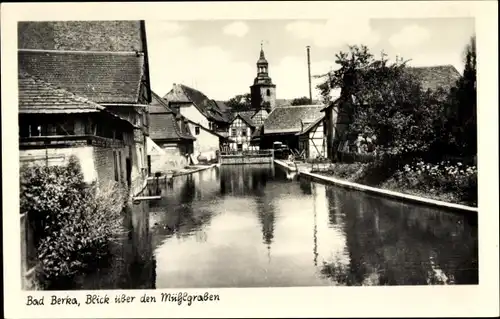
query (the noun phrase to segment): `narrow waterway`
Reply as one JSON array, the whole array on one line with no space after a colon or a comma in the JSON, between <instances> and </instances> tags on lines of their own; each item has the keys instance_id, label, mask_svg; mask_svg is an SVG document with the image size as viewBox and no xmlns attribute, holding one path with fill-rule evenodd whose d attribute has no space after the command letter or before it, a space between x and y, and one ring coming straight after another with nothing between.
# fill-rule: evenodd
<instances>
[{"instance_id":1,"label":"narrow waterway","mask_svg":"<svg viewBox=\"0 0 500 319\"><path fill-rule=\"evenodd\" d=\"M98 289L197 288L208 287L285 287L289 286L478 284L478 270L477 216L452 213L380 198L360 192L300 180L271 165L224 166L189 175L176 177L172 185L150 185L148 194L162 194L162 200L142 202L133 206L125 221L129 234L119 243L113 246L113 257L108 266L75 282L75 288Z\"/></svg>"}]
</instances>

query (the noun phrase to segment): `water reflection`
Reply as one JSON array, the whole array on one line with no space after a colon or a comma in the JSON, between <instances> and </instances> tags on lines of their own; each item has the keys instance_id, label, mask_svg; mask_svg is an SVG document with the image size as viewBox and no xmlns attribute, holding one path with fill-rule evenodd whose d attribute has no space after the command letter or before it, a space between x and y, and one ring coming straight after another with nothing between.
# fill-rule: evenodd
<instances>
[{"instance_id":1,"label":"water reflection","mask_svg":"<svg viewBox=\"0 0 500 319\"><path fill-rule=\"evenodd\" d=\"M130 288L310 286L331 285L396 285L478 283L477 260L477 219L387 200L360 193L314 183L295 177L290 179L286 172L268 165L250 166L224 166L189 175L175 177L171 184L160 185L161 200L142 202L134 207L126 222L131 232L124 245L116 251L114 265L93 278L84 280L85 287ZM156 185L150 185L148 192L156 192Z\"/></svg>"},{"instance_id":2,"label":"water reflection","mask_svg":"<svg viewBox=\"0 0 500 319\"><path fill-rule=\"evenodd\" d=\"M477 231L475 218L469 218L455 214L445 213L429 208L404 204L346 190L330 187L328 190L331 206L335 208L330 211L332 226L337 226L345 229L350 261L348 266L339 264L336 260L326 261L322 269L322 273L337 283L347 285L410 285L472 283L478 283L477 266Z\"/></svg>"}]
</instances>

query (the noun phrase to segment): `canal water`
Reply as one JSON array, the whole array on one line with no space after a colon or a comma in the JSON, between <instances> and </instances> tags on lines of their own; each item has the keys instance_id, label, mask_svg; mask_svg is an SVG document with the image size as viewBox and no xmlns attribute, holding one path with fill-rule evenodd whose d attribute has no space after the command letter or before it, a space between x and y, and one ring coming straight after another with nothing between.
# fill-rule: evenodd
<instances>
[{"instance_id":1,"label":"canal water","mask_svg":"<svg viewBox=\"0 0 500 319\"><path fill-rule=\"evenodd\" d=\"M146 194L161 194L161 200L140 202L127 213L125 224L129 231L122 241L112 247L114 256L107 266L74 282L76 289L142 289L165 288L320 286L466 284L478 284L478 261L477 216L457 214L376 197L364 193L302 180L270 165L243 165L214 168L189 175L176 177L170 185L162 183L149 185Z\"/></svg>"}]
</instances>

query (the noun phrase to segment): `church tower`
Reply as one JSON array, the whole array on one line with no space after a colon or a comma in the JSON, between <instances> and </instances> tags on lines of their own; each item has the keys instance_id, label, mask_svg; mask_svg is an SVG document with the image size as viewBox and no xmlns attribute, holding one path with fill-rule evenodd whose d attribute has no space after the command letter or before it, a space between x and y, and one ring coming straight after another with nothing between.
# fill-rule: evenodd
<instances>
[{"instance_id":1,"label":"church tower","mask_svg":"<svg viewBox=\"0 0 500 319\"><path fill-rule=\"evenodd\" d=\"M250 87L251 93L251 101L253 110L258 110L264 108L270 113L276 106L276 85L272 83L272 81L268 73L268 62L266 59L261 42L261 47L259 60L257 62L257 76L254 80L254 84Z\"/></svg>"}]
</instances>

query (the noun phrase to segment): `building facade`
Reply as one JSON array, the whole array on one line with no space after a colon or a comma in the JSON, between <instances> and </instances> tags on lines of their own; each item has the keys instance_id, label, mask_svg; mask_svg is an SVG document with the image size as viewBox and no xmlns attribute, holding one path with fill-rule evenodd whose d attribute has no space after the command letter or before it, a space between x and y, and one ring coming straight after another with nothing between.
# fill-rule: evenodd
<instances>
[{"instance_id":1,"label":"building facade","mask_svg":"<svg viewBox=\"0 0 500 319\"><path fill-rule=\"evenodd\" d=\"M191 133L188 122L182 115L174 113L168 106L164 100L152 91L152 102L150 106L150 139L149 143L155 143L148 146L148 161L151 167L150 173L154 173L158 172L163 173L184 167L191 164L190 158L194 151L194 141L196 140Z\"/></svg>"},{"instance_id":2,"label":"building facade","mask_svg":"<svg viewBox=\"0 0 500 319\"><path fill-rule=\"evenodd\" d=\"M119 154L124 158L127 184L133 194L141 189L148 174L146 147L146 140L149 133L149 117L148 106L151 100L146 34L144 21L64 21L60 22L19 22L19 48L18 57L20 70L49 84L91 101L105 108L109 112L131 124L133 128L132 133L125 138L125 149Z\"/></svg>"},{"instance_id":3,"label":"building facade","mask_svg":"<svg viewBox=\"0 0 500 319\"><path fill-rule=\"evenodd\" d=\"M127 148L132 144L134 127L131 123L113 114L100 105L87 99L34 78L21 70L19 74L19 139L20 165L62 165L67 164L71 156L75 156L80 162L84 179L88 183L95 181L104 187L115 182L124 186L129 183L129 176L126 169L126 160Z\"/></svg>"},{"instance_id":4,"label":"building facade","mask_svg":"<svg viewBox=\"0 0 500 319\"><path fill-rule=\"evenodd\" d=\"M254 133L254 138L258 138L260 145L260 149L272 149L275 142L279 142L286 146L293 151L299 151L299 138L304 129L312 129L311 125L319 123L324 116L321 112L323 105L302 105L300 106L285 106L274 109L269 115L264 124L258 132L258 137Z\"/></svg>"},{"instance_id":5,"label":"building facade","mask_svg":"<svg viewBox=\"0 0 500 319\"><path fill-rule=\"evenodd\" d=\"M216 158L217 154L223 145L227 144L227 137L229 133L229 121L227 118L227 113L219 107L220 104L215 101L210 99L201 92L182 84L174 84L173 87L163 98L174 112L179 114L188 120L188 124L191 132L196 139L194 143L194 158L211 160Z\"/></svg>"},{"instance_id":6,"label":"building facade","mask_svg":"<svg viewBox=\"0 0 500 319\"><path fill-rule=\"evenodd\" d=\"M232 151L238 151L254 149L258 149L258 147L252 144L252 136L256 128L256 126L253 122L251 117L254 112L241 112L237 113L231 122L229 130L229 137L232 141L229 145L229 149Z\"/></svg>"},{"instance_id":7,"label":"building facade","mask_svg":"<svg viewBox=\"0 0 500 319\"><path fill-rule=\"evenodd\" d=\"M304 158L309 159L313 159L326 158L326 137L324 133L324 116L320 117L314 122L305 127L304 127L302 131L296 134L299 138L299 153L303 154Z\"/></svg>"}]
</instances>

